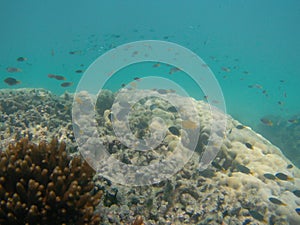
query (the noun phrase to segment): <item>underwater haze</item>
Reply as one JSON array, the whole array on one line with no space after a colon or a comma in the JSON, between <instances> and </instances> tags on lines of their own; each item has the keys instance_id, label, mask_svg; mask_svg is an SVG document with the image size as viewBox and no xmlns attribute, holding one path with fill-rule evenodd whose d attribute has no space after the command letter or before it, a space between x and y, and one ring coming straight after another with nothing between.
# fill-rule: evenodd
<instances>
[{"instance_id":1,"label":"underwater haze","mask_svg":"<svg viewBox=\"0 0 300 225\"><path fill-rule=\"evenodd\" d=\"M74 92L81 77L90 64L101 55L111 49L125 43L142 40L161 40L173 42L188 48L200 56L212 70L221 86L225 99L228 113L268 137L293 159L299 145L299 140L287 140L277 135L289 136L290 129L299 132L298 124L299 114L299 87L300 31L297 26L300 19L300 4L298 0L280 1L182 1L85 1L16 1L1 1L0 14L1 31L0 40L1 50L0 54L1 88L45 88L56 94L67 92ZM61 87L57 79L49 79L48 74L62 75L67 81L66 87ZM9 84L3 81L9 77L21 82ZM121 87L122 82L128 82L132 77L128 76L128 80L123 80L113 88ZM18 57L25 57L26 61L18 61ZM261 118L266 118L267 123L262 123ZM199 98L199 93L194 93L194 97ZM157 72L151 68L150 73ZM300 137L298 133L292 137ZM6 68L12 68L11 72Z\"/></svg>"}]
</instances>

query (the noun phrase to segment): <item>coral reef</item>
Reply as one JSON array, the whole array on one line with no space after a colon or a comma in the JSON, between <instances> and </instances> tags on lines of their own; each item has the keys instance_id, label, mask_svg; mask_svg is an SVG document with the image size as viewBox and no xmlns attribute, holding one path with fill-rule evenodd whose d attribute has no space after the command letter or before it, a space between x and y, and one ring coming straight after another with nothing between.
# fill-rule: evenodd
<instances>
[{"instance_id":1,"label":"coral reef","mask_svg":"<svg viewBox=\"0 0 300 225\"><path fill-rule=\"evenodd\" d=\"M56 138L49 143L42 141L37 145L27 140L29 139L22 139L16 144L10 144L7 150L1 152L0 171L0 206L0 224L81 224L99 224L100 220L100 216L95 213L96 206L99 204L102 192L96 190L93 180L94 172L90 166L78 156L71 159L66 152L66 146L63 142L59 144Z\"/></svg>"},{"instance_id":2,"label":"coral reef","mask_svg":"<svg viewBox=\"0 0 300 225\"><path fill-rule=\"evenodd\" d=\"M145 224L149 225L162 224L235 224L239 225L268 224L283 224L296 225L300 224L300 170L292 163L284 155L279 149L249 127L245 126L228 115L219 115L227 118L227 126L225 136L220 152L208 168L203 171L199 172L199 160L210 136L215 134L210 129L211 121L219 119L212 117L209 105L202 101L192 100L197 110L200 125L199 140L195 152L183 168L167 180L152 185L137 187L124 186L114 183L98 174L93 180L97 189L103 191L97 211L101 217L101 224L131 224L136 225ZM111 156L126 164L147 166L157 162L173 154L176 145L181 142L186 134L179 124L193 131L195 125L187 118L184 122L180 117L181 110L190 111L185 103L186 99L182 98L175 101L185 107L174 108L170 103L158 98L143 99L135 104L128 120L132 134L141 139L151 137L151 128L158 130L162 128L162 122L154 118L162 118L167 128L163 141L153 151L137 151L127 146L115 135L112 118L118 118L122 117L128 104L121 99L115 103L116 109L113 113L109 108L114 101L112 93L106 91L99 95L96 107L97 112L96 119L98 126L99 135ZM21 137L27 137L32 142L37 143L39 138L50 141L53 136L65 141L68 147L68 153L70 145L75 156L77 150L72 129L72 122L69 108L72 104L73 95L67 94L58 97L44 90L20 90L8 91L2 90L0 94L0 105L2 112L0 119L0 146L6 146L10 142L12 147ZM294 123L287 127L290 132L295 131L295 135L285 134L295 139L295 147L299 147L297 141L299 125ZM0 194L2 199L1 208L6 206L8 197L4 195L1 187ZM165 98L174 99L175 93L164 93ZM24 187L27 192L25 196L29 195L28 188L29 179ZM86 134L83 141L94 140ZM86 104L82 99L75 99L80 104ZM14 202L15 197L11 195L10 202ZM0 154L4 158L9 151ZM83 129L75 124L74 129ZM85 126L89 126L84 117ZM300 154L293 154L293 159ZM16 162L13 157L9 162ZM3 187L3 181L1 177L0 183ZM27 161L28 156L21 161ZM160 172L153 169L153 173ZM7 170L11 167L6 164ZM272 128L278 128L274 124Z\"/></svg>"}]
</instances>

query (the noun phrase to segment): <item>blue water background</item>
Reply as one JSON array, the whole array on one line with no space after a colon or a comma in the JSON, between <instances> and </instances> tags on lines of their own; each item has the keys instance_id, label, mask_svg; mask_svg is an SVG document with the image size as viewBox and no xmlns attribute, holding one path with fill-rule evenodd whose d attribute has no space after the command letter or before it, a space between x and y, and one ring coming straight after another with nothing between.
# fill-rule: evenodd
<instances>
[{"instance_id":1,"label":"blue water background","mask_svg":"<svg viewBox=\"0 0 300 225\"><path fill-rule=\"evenodd\" d=\"M98 1L94 0L86 1L46 1L30 0L26 1L10 0L0 0L0 25L1 29L0 42L0 88L20 88L34 87L45 88L57 94L61 94L65 91L74 92L82 74L74 71L84 70L97 58L110 49L128 42L151 39L175 42L194 51L206 62L214 73L222 88L227 106L227 112L235 118L261 132L266 131L260 127L265 125L260 122L261 117L271 118L280 117L274 125L282 120L299 117L300 111L299 102L300 66L300 2L296 0L280 1L275 0L234 1L223 0L215 1L202 1L156 0ZM64 88L59 85L63 82L47 78L47 74L57 74L65 76L68 82L74 82L73 86ZM7 77L13 77L22 82L18 86L9 86L2 81ZM122 78L119 82L114 82L117 89L124 82L129 82L136 74L129 73L126 79ZM23 70L19 73L8 73L6 67L16 67ZM15 59L21 56L28 58L26 62L19 62ZM204 94L200 91L192 93L196 96ZM81 51L76 54L69 54L70 51ZM149 67L149 73L154 71L153 67ZM231 72L223 71L226 66ZM250 89L249 85L257 85Z\"/></svg>"}]
</instances>

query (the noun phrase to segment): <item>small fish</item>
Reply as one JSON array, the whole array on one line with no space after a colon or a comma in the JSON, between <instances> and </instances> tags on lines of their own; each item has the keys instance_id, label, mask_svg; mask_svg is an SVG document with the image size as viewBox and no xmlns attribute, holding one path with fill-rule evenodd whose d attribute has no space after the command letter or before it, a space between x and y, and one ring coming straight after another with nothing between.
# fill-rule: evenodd
<instances>
[{"instance_id":1,"label":"small fish","mask_svg":"<svg viewBox=\"0 0 300 225\"><path fill-rule=\"evenodd\" d=\"M287 167L287 169L289 169L293 168L293 165L292 164L288 164Z\"/></svg>"},{"instance_id":2,"label":"small fish","mask_svg":"<svg viewBox=\"0 0 300 225\"><path fill-rule=\"evenodd\" d=\"M175 106L170 106L167 110L167 111L175 113L177 113L177 110Z\"/></svg>"},{"instance_id":3,"label":"small fish","mask_svg":"<svg viewBox=\"0 0 300 225\"><path fill-rule=\"evenodd\" d=\"M123 88L127 85L124 83L120 85L122 86L121 87Z\"/></svg>"},{"instance_id":4,"label":"small fish","mask_svg":"<svg viewBox=\"0 0 300 225\"><path fill-rule=\"evenodd\" d=\"M66 78L64 76L52 74L48 74L49 79L50 78L53 78L57 80L66 80Z\"/></svg>"},{"instance_id":5,"label":"small fish","mask_svg":"<svg viewBox=\"0 0 300 225\"><path fill-rule=\"evenodd\" d=\"M258 84L253 84L255 85L248 85L249 88L253 88L262 89L264 88L262 86Z\"/></svg>"},{"instance_id":6,"label":"small fish","mask_svg":"<svg viewBox=\"0 0 300 225\"><path fill-rule=\"evenodd\" d=\"M79 50L74 50L76 51L71 51L68 53L72 55L79 54L83 51Z\"/></svg>"},{"instance_id":7,"label":"small fish","mask_svg":"<svg viewBox=\"0 0 300 225\"><path fill-rule=\"evenodd\" d=\"M280 105L284 105L284 102L280 101L276 102Z\"/></svg>"},{"instance_id":8,"label":"small fish","mask_svg":"<svg viewBox=\"0 0 300 225\"><path fill-rule=\"evenodd\" d=\"M279 172L280 173L276 173L275 175L278 179L286 181L288 180L291 181L295 180L291 177L290 177L287 175L283 173Z\"/></svg>"},{"instance_id":9,"label":"small fish","mask_svg":"<svg viewBox=\"0 0 300 225\"><path fill-rule=\"evenodd\" d=\"M173 134L177 136L180 136L180 131L174 126L172 126L167 129Z\"/></svg>"},{"instance_id":10,"label":"small fish","mask_svg":"<svg viewBox=\"0 0 300 225\"><path fill-rule=\"evenodd\" d=\"M264 124L268 126L273 126L273 122L269 119L265 117L261 118L260 121Z\"/></svg>"},{"instance_id":11,"label":"small fish","mask_svg":"<svg viewBox=\"0 0 300 225\"><path fill-rule=\"evenodd\" d=\"M159 67L160 67L161 64L159 63L155 63L155 65L154 63L152 67L156 68Z\"/></svg>"},{"instance_id":12,"label":"small fish","mask_svg":"<svg viewBox=\"0 0 300 225\"><path fill-rule=\"evenodd\" d=\"M54 56L55 54L55 53L54 49L51 49L51 56Z\"/></svg>"},{"instance_id":13,"label":"small fish","mask_svg":"<svg viewBox=\"0 0 300 225\"><path fill-rule=\"evenodd\" d=\"M281 83L284 83L286 81L284 80L280 80Z\"/></svg>"},{"instance_id":14,"label":"small fish","mask_svg":"<svg viewBox=\"0 0 300 225\"><path fill-rule=\"evenodd\" d=\"M276 180L276 176L272 175L274 174L268 173L266 173L265 172L264 177L271 180Z\"/></svg>"},{"instance_id":15,"label":"small fish","mask_svg":"<svg viewBox=\"0 0 300 225\"><path fill-rule=\"evenodd\" d=\"M23 62L27 60L27 58L23 57L18 57L17 60L19 62Z\"/></svg>"},{"instance_id":16,"label":"small fish","mask_svg":"<svg viewBox=\"0 0 300 225\"><path fill-rule=\"evenodd\" d=\"M247 71L243 71L244 74L249 74L249 72Z\"/></svg>"},{"instance_id":17,"label":"small fish","mask_svg":"<svg viewBox=\"0 0 300 225\"><path fill-rule=\"evenodd\" d=\"M239 164L238 164L236 168L237 168L238 171L246 174L252 174L251 170L247 167L243 165Z\"/></svg>"},{"instance_id":18,"label":"small fish","mask_svg":"<svg viewBox=\"0 0 300 225\"><path fill-rule=\"evenodd\" d=\"M275 204L280 205L286 206L288 205L284 203L280 200L276 198L272 197L271 198L270 196L269 201Z\"/></svg>"},{"instance_id":19,"label":"small fish","mask_svg":"<svg viewBox=\"0 0 300 225\"><path fill-rule=\"evenodd\" d=\"M141 81L141 78L137 77L134 77L134 80L139 81Z\"/></svg>"},{"instance_id":20,"label":"small fish","mask_svg":"<svg viewBox=\"0 0 300 225\"><path fill-rule=\"evenodd\" d=\"M176 93L176 90L172 89L168 89L168 93Z\"/></svg>"},{"instance_id":21,"label":"small fish","mask_svg":"<svg viewBox=\"0 0 300 225\"><path fill-rule=\"evenodd\" d=\"M190 120L185 120L183 121L182 122L182 127L185 129L190 129L194 130L198 127L196 123Z\"/></svg>"},{"instance_id":22,"label":"small fish","mask_svg":"<svg viewBox=\"0 0 300 225\"><path fill-rule=\"evenodd\" d=\"M300 121L297 119L289 119L288 122L294 124L296 124Z\"/></svg>"},{"instance_id":23,"label":"small fish","mask_svg":"<svg viewBox=\"0 0 300 225\"><path fill-rule=\"evenodd\" d=\"M11 86L16 85L22 83L14 78L10 77L9 77L5 79L4 82L9 85Z\"/></svg>"},{"instance_id":24,"label":"small fish","mask_svg":"<svg viewBox=\"0 0 300 225\"><path fill-rule=\"evenodd\" d=\"M285 99L286 97L287 99L287 93L285 91L283 95Z\"/></svg>"},{"instance_id":25,"label":"small fish","mask_svg":"<svg viewBox=\"0 0 300 225\"><path fill-rule=\"evenodd\" d=\"M79 69L74 72L78 73L83 73L83 70Z\"/></svg>"},{"instance_id":26,"label":"small fish","mask_svg":"<svg viewBox=\"0 0 300 225\"><path fill-rule=\"evenodd\" d=\"M300 208L296 208L295 210L298 215L300 215Z\"/></svg>"},{"instance_id":27,"label":"small fish","mask_svg":"<svg viewBox=\"0 0 300 225\"><path fill-rule=\"evenodd\" d=\"M23 71L19 68L13 67L8 67L6 68L7 72L14 73L18 72L22 72Z\"/></svg>"},{"instance_id":28,"label":"small fish","mask_svg":"<svg viewBox=\"0 0 300 225\"><path fill-rule=\"evenodd\" d=\"M253 149L253 146L249 143L245 143L245 146L250 149Z\"/></svg>"},{"instance_id":29,"label":"small fish","mask_svg":"<svg viewBox=\"0 0 300 225\"><path fill-rule=\"evenodd\" d=\"M244 129L246 127L242 125L237 125L236 128L239 129Z\"/></svg>"},{"instance_id":30,"label":"small fish","mask_svg":"<svg viewBox=\"0 0 300 225\"><path fill-rule=\"evenodd\" d=\"M255 219L259 221L262 221L266 223L265 219L264 221L264 216L257 211L255 210L249 210L249 214Z\"/></svg>"},{"instance_id":31,"label":"small fish","mask_svg":"<svg viewBox=\"0 0 300 225\"><path fill-rule=\"evenodd\" d=\"M161 94L167 94L169 92L167 90L163 89L157 89L157 92Z\"/></svg>"},{"instance_id":32,"label":"small fish","mask_svg":"<svg viewBox=\"0 0 300 225\"><path fill-rule=\"evenodd\" d=\"M65 82L60 84L62 85L60 86L65 87L69 87L73 85L73 83L71 82Z\"/></svg>"},{"instance_id":33,"label":"small fish","mask_svg":"<svg viewBox=\"0 0 300 225\"><path fill-rule=\"evenodd\" d=\"M181 70L181 69L177 67L173 67L169 70L169 74L172 74Z\"/></svg>"},{"instance_id":34,"label":"small fish","mask_svg":"<svg viewBox=\"0 0 300 225\"><path fill-rule=\"evenodd\" d=\"M300 198L300 190L294 190L293 193L294 195Z\"/></svg>"},{"instance_id":35,"label":"small fish","mask_svg":"<svg viewBox=\"0 0 300 225\"><path fill-rule=\"evenodd\" d=\"M230 68L226 67L222 67L221 69L226 72L230 72L231 71Z\"/></svg>"},{"instance_id":36,"label":"small fish","mask_svg":"<svg viewBox=\"0 0 300 225\"><path fill-rule=\"evenodd\" d=\"M153 104L149 107L151 111L157 108L158 108L157 104Z\"/></svg>"},{"instance_id":37,"label":"small fish","mask_svg":"<svg viewBox=\"0 0 300 225\"><path fill-rule=\"evenodd\" d=\"M132 57L136 56L136 54L137 56L139 52L138 51L134 51L133 53L132 51Z\"/></svg>"}]
</instances>

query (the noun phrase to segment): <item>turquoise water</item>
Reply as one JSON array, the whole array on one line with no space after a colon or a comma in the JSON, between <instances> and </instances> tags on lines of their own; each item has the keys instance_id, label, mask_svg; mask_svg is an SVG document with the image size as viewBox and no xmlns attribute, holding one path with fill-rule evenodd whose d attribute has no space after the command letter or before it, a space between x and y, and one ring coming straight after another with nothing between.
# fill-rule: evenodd
<instances>
[{"instance_id":1,"label":"turquoise water","mask_svg":"<svg viewBox=\"0 0 300 225\"><path fill-rule=\"evenodd\" d=\"M299 146L299 122L289 123L288 119L296 119L300 117L299 101L300 67L300 32L298 25L300 18L300 1L187 1L74 1L0 1L0 18L1 28L0 43L1 47L0 58L0 88L45 88L59 95L66 91L74 92L83 73L93 61L109 50L119 45L134 41L145 40L162 40L176 43L190 49L200 56L209 66L219 82L224 94L227 109L227 113L261 133L282 149L291 158L299 153L295 152ZM138 73L132 74L133 68L124 68L126 78L113 73L109 87L113 90L120 88L122 84L131 82L134 77L142 77L146 74L155 75L166 72L162 67L156 68L146 63L141 65ZM204 99L204 92L193 88L189 80L181 77L180 73L174 73L171 78L185 86L193 98ZM61 81L49 78L47 74L56 74L64 76L66 81L74 84L69 87L60 87ZM12 86L8 85L3 80L11 76L22 83ZM273 121L273 127L260 123L263 116ZM7 71L7 67L20 68L22 72L11 73ZM298 140L292 139L283 144L285 135L291 136L290 131ZM17 57L27 57L24 62L17 61Z\"/></svg>"}]
</instances>

